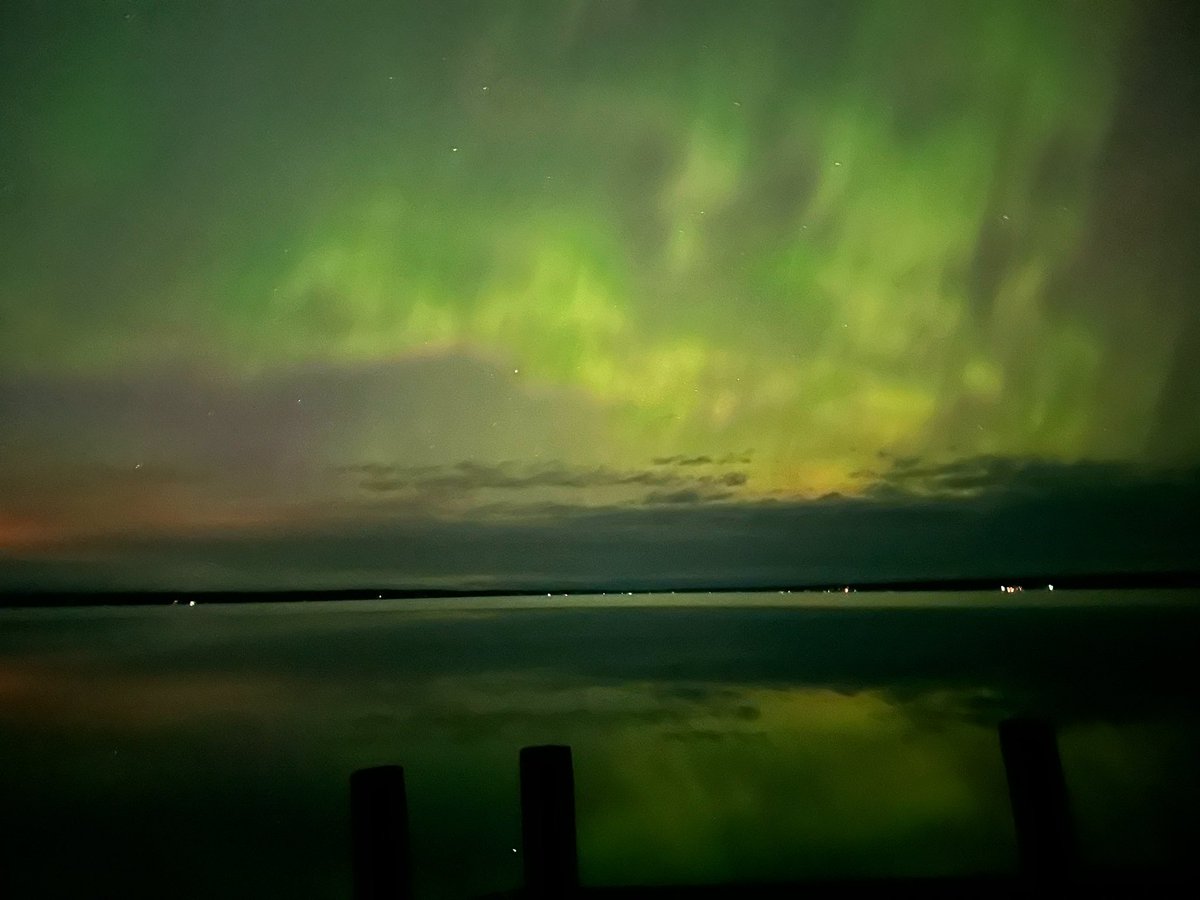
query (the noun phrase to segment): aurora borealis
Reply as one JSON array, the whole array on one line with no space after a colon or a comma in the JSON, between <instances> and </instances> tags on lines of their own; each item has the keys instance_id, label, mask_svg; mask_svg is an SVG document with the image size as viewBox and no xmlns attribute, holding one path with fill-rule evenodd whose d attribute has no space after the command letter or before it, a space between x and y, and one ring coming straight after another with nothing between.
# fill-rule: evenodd
<instances>
[{"instance_id":1,"label":"aurora borealis","mask_svg":"<svg viewBox=\"0 0 1200 900\"><path fill-rule=\"evenodd\" d=\"M684 576L751 585L792 578L986 574L1009 565L1047 571L1190 566L1198 537L1177 506L1200 495L1198 256L1200 130L1194 10L1183 4L1041 2L535 3L18 3L0 11L0 584L12 587L142 586L525 585ZM948 570L934 570L945 535L962 533L960 512L972 521ZM1104 540L1087 533L1036 556L1046 534L1097 527ZM1038 509L1041 534L1022 539L1019 512ZM887 555L897 532L912 544Z\"/></svg>"},{"instance_id":2,"label":"aurora borealis","mask_svg":"<svg viewBox=\"0 0 1200 900\"><path fill-rule=\"evenodd\" d=\"M520 882L516 752L531 743L569 743L576 752L581 872L589 885L1014 872L1017 862L995 725L1013 715L1041 716L1057 726L1085 867L1192 869L1200 828L1200 605L1200 65L1200 3L1148 0L3 0L0 4L0 797L0 896L346 897L350 882L346 778L358 767L401 763L409 774L416 897L473 897ZM305 598L339 588L349 602L160 602L163 591L248 601ZM799 588L936 582L941 591L809 593ZM987 580L987 592L946 590L952 579ZM1034 591L1091 577L1104 589ZM1145 583L1191 585L1179 590L1117 590Z\"/></svg>"}]
</instances>

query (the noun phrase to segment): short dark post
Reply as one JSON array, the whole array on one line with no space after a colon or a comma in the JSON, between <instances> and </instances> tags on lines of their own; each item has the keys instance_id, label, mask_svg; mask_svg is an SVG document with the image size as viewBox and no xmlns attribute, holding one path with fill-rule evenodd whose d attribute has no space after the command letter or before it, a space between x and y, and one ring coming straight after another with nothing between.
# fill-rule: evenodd
<instances>
[{"instance_id":1,"label":"short dark post","mask_svg":"<svg viewBox=\"0 0 1200 900\"><path fill-rule=\"evenodd\" d=\"M353 854L354 900L411 900L407 801L403 768L392 765L354 771L351 777L351 809Z\"/></svg>"},{"instance_id":2,"label":"short dark post","mask_svg":"<svg viewBox=\"0 0 1200 900\"><path fill-rule=\"evenodd\" d=\"M573 770L570 746L546 745L523 748L520 752L520 784L525 887L528 896L538 898L570 896L578 887L578 872Z\"/></svg>"},{"instance_id":3,"label":"short dark post","mask_svg":"<svg viewBox=\"0 0 1200 900\"><path fill-rule=\"evenodd\" d=\"M1017 841L1023 869L1026 874L1039 880L1063 879L1073 869L1075 860L1075 841L1064 776L1053 727L1046 721L1029 718L1013 718L1001 723L999 729L1002 754L1006 770Z\"/></svg>"}]
</instances>

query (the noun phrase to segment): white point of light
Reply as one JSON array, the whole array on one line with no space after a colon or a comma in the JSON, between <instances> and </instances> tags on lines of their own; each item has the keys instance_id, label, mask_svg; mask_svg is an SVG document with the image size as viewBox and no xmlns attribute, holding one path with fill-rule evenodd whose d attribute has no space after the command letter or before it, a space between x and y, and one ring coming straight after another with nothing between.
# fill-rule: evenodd
<instances>
[{"instance_id":1,"label":"white point of light","mask_svg":"<svg viewBox=\"0 0 1200 900\"><path fill-rule=\"evenodd\" d=\"M189 607L193 607L196 605L194 600L189 600Z\"/></svg>"},{"instance_id":2,"label":"white point of light","mask_svg":"<svg viewBox=\"0 0 1200 900\"><path fill-rule=\"evenodd\" d=\"M1048 590L1052 591L1054 590L1054 586L1053 584L1049 584L1048 586Z\"/></svg>"}]
</instances>

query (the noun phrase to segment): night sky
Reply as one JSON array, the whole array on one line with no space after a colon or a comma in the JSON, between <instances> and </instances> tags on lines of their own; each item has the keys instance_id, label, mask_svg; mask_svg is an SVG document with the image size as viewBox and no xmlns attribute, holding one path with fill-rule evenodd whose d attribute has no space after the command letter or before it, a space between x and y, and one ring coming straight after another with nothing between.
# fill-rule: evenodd
<instances>
[{"instance_id":1,"label":"night sky","mask_svg":"<svg viewBox=\"0 0 1200 900\"><path fill-rule=\"evenodd\" d=\"M9 2L0 8L0 588L648 585L652 586L1095 571L1163 571L1195 564L1200 536L1187 508L1200 506L1200 253L1200 19L1190 5L1105 2L715 2L293 3Z\"/></svg>"}]
</instances>

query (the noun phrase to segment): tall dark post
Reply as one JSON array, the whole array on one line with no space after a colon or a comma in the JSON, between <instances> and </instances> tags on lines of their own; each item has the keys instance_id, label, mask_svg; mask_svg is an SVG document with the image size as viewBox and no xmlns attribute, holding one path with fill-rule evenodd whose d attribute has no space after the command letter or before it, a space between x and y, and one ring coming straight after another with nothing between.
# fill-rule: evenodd
<instances>
[{"instance_id":1,"label":"tall dark post","mask_svg":"<svg viewBox=\"0 0 1200 900\"><path fill-rule=\"evenodd\" d=\"M353 854L354 900L411 900L407 801L403 768L399 766L382 766L355 771L351 777L351 809Z\"/></svg>"},{"instance_id":2,"label":"tall dark post","mask_svg":"<svg viewBox=\"0 0 1200 900\"><path fill-rule=\"evenodd\" d=\"M528 897L541 898L570 896L578 887L578 872L573 770L570 746L546 745L523 748L520 752L520 784L525 887Z\"/></svg>"},{"instance_id":3,"label":"tall dark post","mask_svg":"<svg viewBox=\"0 0 1200 900\"><path fill-rule=\"evenodd\" d=\"M1014 718L1002 722L999 728L1001 748L1006 770L1018 847L1024 872L1037 880L1055 880L1063 878L1073 870L1075 862L1075 840L1064 776L1053 727L1042 719Z\"/></svg>"}]
</instances>

